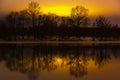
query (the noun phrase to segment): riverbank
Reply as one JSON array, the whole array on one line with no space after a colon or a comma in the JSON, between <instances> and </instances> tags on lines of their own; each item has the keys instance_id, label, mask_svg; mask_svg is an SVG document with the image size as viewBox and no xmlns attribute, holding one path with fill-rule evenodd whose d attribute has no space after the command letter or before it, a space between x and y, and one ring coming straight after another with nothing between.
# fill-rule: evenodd
<instances>
[{"instance_id":1,"label":"riverbank","mask_svg":"<svg viewBox=\"0 0 120 80\"><path fill-rule=\"evenodd\" d=\"M120 44L120 41L0 41L0 44Z\"/></svg>"}]
</instances>

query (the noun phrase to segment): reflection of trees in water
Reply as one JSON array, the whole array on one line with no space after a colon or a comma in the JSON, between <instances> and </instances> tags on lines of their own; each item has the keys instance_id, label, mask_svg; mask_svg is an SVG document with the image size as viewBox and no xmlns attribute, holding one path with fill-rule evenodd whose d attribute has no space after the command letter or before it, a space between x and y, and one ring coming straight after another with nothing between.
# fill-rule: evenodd
<instances>
[{"instance_id":1,"label":"reflection of trees in water","mask_svg":"<svg viewBox=\"0 0 120 80\"><path fill-rule=\"evenodd\" d=\"M40 72L43 70L52 71L57 69L61 67L68 67L71 75L75 76L76 77L81 77L87 74L87 68L88 62L91 58L99 68L105 65L111 58L113 55L116 59L119 55L119 46L115 47L108 47L98 46L100 47L94 46L64 46L60 45L56 46L52 45L39 45L33 46L29 45L12 45L10 46L1 46L0 48L0 52L2 57L0 57L0 61L4 60L6 62L6 66L12 71L17 71L23 73L27 73L29 76L30 80L37 80Z\"/></svg>"},{"instance_id":2,"label":"reflection of trees in water","mask_svg":"<svg viewBox=\"0 0 120 80\"><path fill-rule=\"evenodd\" d=\"M77 55L79 56L76 56L71 59L70 59L68 64L70 67L69 71L70 69L70 74L75 76L76 77L81 77L85 75L86 73L87 75L87 70L86 66L87 66L85 61L87 61L83 59L83 56L79 55L81 56Z\"/></svg>"},{"instance_id":3,"label":"reflection of trees in water","mask_svg":"<svg viewBox=\"0 0 120 80\"><path fill-rule=\"evenodd\" d=\"M94 62L95 60L95 64L99 66L97 67L101 67L105 65L103 64L106 64L111 58L111 50L110 52L111 49L103 47L102 48L94 50L92 54L93 58L92 58Z\"/></svg>"}]
</instances>

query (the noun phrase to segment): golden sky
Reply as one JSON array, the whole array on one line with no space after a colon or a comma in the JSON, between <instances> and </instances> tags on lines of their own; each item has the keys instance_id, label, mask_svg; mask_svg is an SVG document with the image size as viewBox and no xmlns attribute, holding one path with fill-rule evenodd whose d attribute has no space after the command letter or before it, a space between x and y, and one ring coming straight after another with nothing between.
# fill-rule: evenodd
<instances>
[{"instance_id":1,"label":"golden sky","mask_svg":"<svg viewBox=\"0 0 120 80\"><path fill-rule=\"evenodd\" d=\"M120 0L0 0L0 12L4 12L3 13L11 11L19 10L24 8L27 7L28 3L32 2L30 1L35 1L39 3L41 7L41 11L45 13L49 13L48 12L57 14L58 15L68 16L70 13L71 8L76 6L77 5L81 5L87 8L88 10L89 8L89 15L93 15L91 16L98 15L115 15L120 13L120 9L119 4Z\"/></svg>"},{"instance_id":2,"label":"golden sky","mask_svg":"<svg viewBox=\"0 0 120 80\"><path fill-rule=\"evenodd\" d=\"M61 16L69 16L70 14L71 8L76 6L77 5L81 5L88 9L89 9L89 16L98 16L103 15L112 17L110 19L113 23L118 24L120 25L120 10L119 3L120 5L120 0L0 0L0 17L6 14L7 14L12 11L18 11L23 9L27 7L30 2L33 1L38 2L40 4L41 10L44 13L54 13Z\"/></svg>"}]
</instances>

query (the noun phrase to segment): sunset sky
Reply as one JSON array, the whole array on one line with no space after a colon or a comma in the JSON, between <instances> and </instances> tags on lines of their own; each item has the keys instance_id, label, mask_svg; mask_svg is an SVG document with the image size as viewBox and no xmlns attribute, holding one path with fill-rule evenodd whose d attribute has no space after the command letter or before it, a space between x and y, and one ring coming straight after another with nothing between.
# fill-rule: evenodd
<instances>
[{"instance_id":1,"label":"sunset sky","mask_svg":"<svg viewBox=\"0 0 120 80\"><path fill-rule=\"evenodd\" d=\"M28 6L28 5L31 1L35 1L39 3L41 8L41 11L44 13L49 13L47 12L58 14L56 15L69 16L70 14L70 12L71 8L76 6L77 5L81 5L88 9L89 9L89 15L92 16L97 16L102 15L109 16L112 21L117 23L118 25L120 22L120 8L119 6L120 0L0 0L0 15L4 15L10 12L11 11L18 11L23 9Z\"/></svg>"}]
</instances>

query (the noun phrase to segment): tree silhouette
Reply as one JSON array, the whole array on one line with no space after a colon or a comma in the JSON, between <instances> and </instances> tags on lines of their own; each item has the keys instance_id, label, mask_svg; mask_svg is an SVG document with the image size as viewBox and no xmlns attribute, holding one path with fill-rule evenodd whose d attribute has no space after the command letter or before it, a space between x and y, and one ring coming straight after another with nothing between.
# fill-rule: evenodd
<instances>
[{"instance_id":1,"label":"tree silhouette","mask_svg":"<svg viewBox=\"0 0 120 80\"><path fill-rule=\"evenodd\" d=\"M99 31L99 36L100 34L99 38L100 36L100 40L105 40L106 37L110 34L109 30L112 26L112 25L108 19L104 16L99 16L95 21L93 24L94 27L98 28L97 31L98 33Z\"/></svg>"},{"instance_id":2,"label":"tree silhouette","mask_svg":"<svg viewBox=\"0 0 120 80\"><path fill-rule=\"evenodd\" d=\"M43 36L44 34L44 38L46 36L47 37L51 37L56 34L55 33L56 30L55 30L58 24L58 16L54 14L49 14L47 15L40 15L39 18L39 26L41 30L39 32L41 33L39 34Z\"/></svg>"},{"instance_id":3,"label":"tree silhouette","mask_svg":"<svg viewBox=\"0 0 120 80\"><path fill-rule=\"evenodd\" d=\"M22 37L22 39L24 39L25 33L25 29L23 29L27 26L28 28L28 21L29 19L27 10L23 10L19 12L19 16L18 19L19 25L17 26L20 26L20 30L21 28L20 33Z\"/></svg>"},{"instance_id":4,"label":"tree silhouette","mask_svg":"<svg viewBox=\"0 0 120 80\"><path fill-rule=\"evenodd\" d=\"M85 26L86 27L87 26L89 22L88 15L88 9L84 8L86 7L81 6L77 6L74 8L72 8L71 13L72 22L71 20L72 24L73 22L73 26L80 27L84 27Z\"/></svg>"},{"instance_id":5,"label":"tree silhouette","mask_svg":"<svg viewBox=\"0 0 120 80\"><path fill-rule=\"evenodd\" d=\"M6 35L9 36L11 35L8 33L6 33L7 29L8 26L7 26L5 21L1 20L0 21L0 38L4 40L6 37L5 38ZM4 33L4 34L3 35L3 33ZM9 34L9 35L8 35L8 34Z\"/></svg>"},{"instance_id":6,"label":"tree silhouette","mask_svg":"<svg viewBox=\"0 0 120 80\"><path fill-rule=\"evenodd\" d=\"M41 14L40 8L38 3L33 1L31 2L30 2L27 8L22 10L18 12L12 12L6 16L6 22L2 23L2 21L0 21L0 26L3 26L1 27L0 28L0 39L5 40L35 40L33 41L40 40L78 40L85 40L84 37L87 37L94 38L94 40L98 40L102 39L107 40L119 40L120 29L118 25L112 25L109 20L105 17L103 16L99 16L93 24L94 28L88 27L88 25L90 22L89 18L88 17L88 9L82 6L77 6L72 8L71 10L71 14L69 17L65 16L59 16L55 14L50 13L48 14Z\"/></svg>"},{"instance_id":7,"label":"tree silhouette","mask_svg":"<svg viewBox=\"0 0 120 80\"><path fill-rule=\"evenodd\" d=\"M38 27L37 23L38 25L37 21L38 23L38 17L40 13L40 8L38 3L36 2L31 2L29 5L27 11L28 9L28 13L31 19L32 27L34 31L33 32L35 38L36 34L35 36L35 30L34 30L37 25Z\"/></svg>"},{"instance_id":8,"label":"tree silhouette","mask_svg":"<svg viewBox=\"0 0 120 80\"><path fill-rule=\"evenodd\" d=\"M18 12L11 12L6 18L7 24L12 28L13 26L13 30L14 40L16 40L17 32L16 34L17 30L16 32L17 24L18 16Z\"/></svg>"},{"instance_id":9,"label":"tree silhouette","mask_svg":"<svg viewBox=\"0 0 120 80\"><path fill-rule=\"evenodd\" d=\"M112 25L108 19L104 16L99 16L95 21L93 24L94 27L103 28L111 28Z\"/></svg>"}]
</instances>

